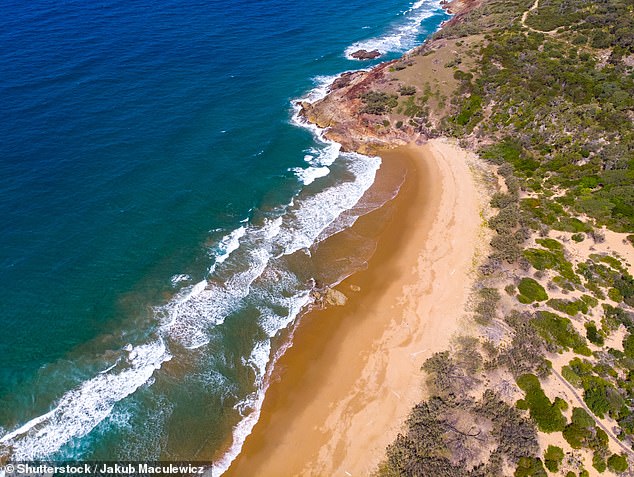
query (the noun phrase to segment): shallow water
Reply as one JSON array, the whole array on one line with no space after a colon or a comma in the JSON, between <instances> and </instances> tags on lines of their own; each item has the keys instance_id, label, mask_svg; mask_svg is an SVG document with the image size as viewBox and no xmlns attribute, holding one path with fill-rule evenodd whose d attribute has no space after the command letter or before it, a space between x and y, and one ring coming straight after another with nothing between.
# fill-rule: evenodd
<instances>
[{"instance_id":1,"label":"shallow water","mask_svg":"<svg viewBox=\"0 0 634 477\"><path fill-rule=\"evenodd\" d=\"M280 1L146 2L21 2L10 0L0 5L4 26L0 31L0 98L4 111L0 124L0 263L4 280L0 292L0 445L12 446L15 458L211 458L230 449L220 468L234 455L255 420L274 357L285 347L297 315L309 302L313 280L331 284L360 267L372 248L371 240L359 238L352 260L325 265L310 254L319 241L351 225L356 217L379 206L386 197L363 194L373 183L380 159L339 152L338 145L320 141L316 129L302 126L294 118L293 99L320 97L336 73L370 65L347 59L352 48L381 49L388 60L413 47L448 17L435 2L284 2Z\"/></svg>"}]
</instances>

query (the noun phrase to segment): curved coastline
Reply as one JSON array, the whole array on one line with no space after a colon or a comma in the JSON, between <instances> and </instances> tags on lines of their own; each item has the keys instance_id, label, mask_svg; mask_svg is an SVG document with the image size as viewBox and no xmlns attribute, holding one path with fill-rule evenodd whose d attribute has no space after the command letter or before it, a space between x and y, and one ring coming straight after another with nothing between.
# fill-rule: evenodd
<instances>
[{"instance_id":1,"label":"curved coastline","mask_svg":"<svg viewBox=\"0 0 634 477\"><path fill-rule=\"evenodd\" d=\"M429 141L424 135L407 133L377 136L355 117L355 106L344 96L337 96L336 90L357 83L364 86L380 79L383 71L398 60L392 60L367 70L361 69L326 78L305 97L294 102L294 122L312 130L316 138L339 145L341 150L382 157L382 165L374 184L381 182L381 172L389 176L393 168L405 170L406 182L389 205L393 210L387 213L371 212L352 225L352 230L369 222L377 229L388 228L380 234L378 248L365 270L352 275L337 286L340 291L358 290L344 307L308 311L298 322L288 346L277 355L269 375L258 417L229 464L222 466L223 475L348 475L367 474L376 468L388 444L393 440L412 407L421 397L420 363L433 353L447 348L463 316L472 283L471 273L478 249L483 246L480 216L482 190L470 168L478 158L443 137ZM457 23L474 2L456 1L440 5L454 16L447 23ZM327 115L334 109L351 121L343 123L319 115L325 110ZM442 263L447 254L456 258L450 263ZM370 437L358 442L358 431ZM314 106L320 104L326 107L315 114ZM436 309L433 303L443 303L443 310ZM406 333L399 327L406 323ZM451 236L461 238L458 244ZM443 249L448 243L451 251Z\"/></svg>"},{"instance_id":2,"label":"curved coastline","mask_svg":"<svg viewBox=\"0 0 634 477\"><path fill-rule=\"evenodd\" d=\"M469 166L477 158L444 139L437 139L421 146L415 144L381 152L387 169L398 164L407 169L407 181L393 202L394 212L387 220L382 214L364 216L353 227L384 227L377 249L367 269L352 276L340 284L339 290L360 289L344 307L315 311L305 316L295 334L293 345L279 361L261 411L261 416L239 455L225 475L365 475L372 471L383 457L385 447L397 434L412 405L420 399L422 393L420 363L434 352L447 348L453 334L459 329L471 285L474 254L482 232L479 213L481 196Z\"/></svg>"}]
</instances>

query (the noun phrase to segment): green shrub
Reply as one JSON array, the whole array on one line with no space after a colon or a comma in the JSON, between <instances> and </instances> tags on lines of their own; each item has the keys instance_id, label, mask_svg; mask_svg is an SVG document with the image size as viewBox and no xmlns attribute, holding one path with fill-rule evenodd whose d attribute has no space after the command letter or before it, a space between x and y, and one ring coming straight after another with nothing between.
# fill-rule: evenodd
<instances>
[{"instance_id":1,"label":"green shrub","mask_svg":"<svg viewBox=\"0 0 634 477\"><path fill-rule=\"evenodd\" d=\"M527 249L523 252L523 256L530 262L532 266L538 270L552 269L557 271L566 279L574 283L580 283L579 277L575 274L571 263L565 259L564 253L559 242L549 239L545 239L536 241L546 247L546 249L539 249L531 248Z\"/></svg>"},{"instance_id":2,"label":"green shrub","mask_svg":"<svg viewBox=\"0 0 634 477\"><path fill-rule=\"evenodd\" d=\"M619 292L622 297L624 302L630 306L634 306L634 277L626 273L624 273L614 281L614 286Z\"/></svg>"},{"instance_id":3,"label":"green shrub","mask_svg":"<svg viewBox=\"0 0 634 477\"><path fill-rule=\"evenodd\" d=\"M414 86L408 85L404 85L400 87L398 91L401 96L411 96L415 94L416 92L416 87Z\"/></svg>"},{"instance_id":4,"label":"green shrub","mask_svg":"<svg viewBox=\"0 0 634 477\"><path fill-rule=\"evenodd\" d=\"M567 314L571 316L575 316L579 313L588 314L588 305L582 300L576 300L572 301L560 299L551 299L547 301L547 305L556 310Z\"/></svg>"},{"instance_id":5,"label":"green shrub","mask_svg":"<svg viewBox=\"0 0 634 477\"><path fill-rule=\"evenodd\" d=\"M578 388L582 387L582 380L580 376L576 374L574 370L569 366L562 366L562 375L569 383Z\"/></svg>"},{"instance_id":6,"label":"green shrub","mask_svg":"<svg viewBox=\"0 0 634 477\"><path fill-rule=\"evenodd\" d=\"M623 455L616 454L612 454L607 461L607 465L610 470L616 473L620 473L624 472L629 468L627 458Z\"/></svg>"},{"instance_id":7,"label":"green shrub","mask_svg":"<svg viewBox=\"0 0 634 477\"><path fill-rule=\"evenodd\" d=\"M591 352L587 345L586 341L574 328L571 321L569 319L550 312L540 311L531 323L538 331L541 336L549 343L566 351L570 349L577 353L590 356Z\"/></svg>"},{"instance_id":8,"label":"green shrub","mask_svg":"<svg viewBox=\"0 0 634 477\"><path fill-rule=\"evenodd\" d=\"M623 345L625 355L630 358L634 358L634 335L630 333L628 333L623 339L622 343Z\"/></svg>"},{"instance_id":9,"label":"green shrub","mask_svg":"<svg viewBox=\"0 0 634 477\"><path fill-rule=\"evenodd\" d=\"M593 430L595 426L595 421L584 409L575 407L573 410L571 423L566 426L563 431L563 436L573 449L580 449L584 447L588 447L593 435Z\"/></svg>"},{"instance_id":10,"label":"green shrub","mask_svg":"<svg viewBox=\"0 0 634 477\"><path fill-rule=\"evenodd\" d=\"M606 470L607 466L604 458L597 452L595 452L593 456L592 463L593 467L600 473L602 473Z\"/></svg>"},{"instance_id":11,"label":"green shrub","mask_svg":"<svg viewBox=\"0 0 634 477\"><path fill-rule=\"evenodd\" d=\"M517 381L518 386L525 392L525 399L518 401L518 408L528 408L531 417L535 422L540 430L548 433L562 431L566 424L566 419L561 412L560 406L558 397L552 404L545 394L536 375L526 374L519 377Z\"/></svg>"},{"instance_id":12,"label":"green shrub","mask_svg":"<svg viewBox=\"0 0 634 477\"><path fill-rule=\"evenodd\" d=\"M608 291L608 297L615 302L619 303L623 301L623 297L617 288L610 288Z\"/></svg>"},{"instance_id":13,"label":"green shrub","mask_svg":"<svg viewBox=\"0 0 634 477\"><path fill-rule=\"evenodd\" d=\"M360 95L360 99L366 104L361 110L361 112L370 114L379 115L387 113L392 109L398 105L397 97L396 95L392 95L382 92L369 91Z\"/></svg>"},{"instance_id":14,"label":"green shrub","mask_svg":"<svg viewBox=\"0 0 634 477\"><path fill-rule=\"evenodd\" d=\"M548 296L544 288L535 280L531 278L525 277L520 282L518 286L518 290L520 294L518 298L522 303L531 303L537 301L544 301L548 300Z\"/></svg>"},{"instance_id":15,"label":"green shrub","mask_svg":"<svg viewBox=\"0 0 634 477\"><path fill-rule=\"evenodd\" d=\"M454 79L461 81L469 81L473 78L473 74L468 72L465 72L461 70L456 70L453 75Z\"/></svg>"},{"instance_id":16,"label":"green shrub","mask_svg":"<svg viewBox=\"0 0 634 477\"><path fill-rule=\"evenodd\" d=\"M543 238L539 239L536 239L536 243L537 243L541 245L545 248L552 251L563 251L563 245L558 241L554 239L548 238Z\"/></svg>"},{"instance_id":17,"label":"green shrub","mask_svg":"<svg viewBox=\"0 0 634 477\"><path fill-rule=\"evenodd\" d=\"M604 346L604 338L602 334L598 330L594 322L589 322L585 324L586 332L586 336L589 341L594 344L598 346Z\"/></svg>"},{"instance_id":18,"label":"green shrub","mask_svg":"<svg viewBox=\"0 0 634 477\"><path fill-rule=\"evenodd\" d=\"M581 300L585 303L591 308L598 306L599 303L597 299L589 295L585 294L581 296Z\"/></svg>"},{"instance_id":19,"label":"green shrub","mask_svg":"<svg viewBox=\"0 0 634 477\"><path fill-rule=\"evenodd\" d=\"M466 126L468 124L474 119L479 117L482 106L483 97L473 94L464 102L461 112L457 115L454 119L456 123L462 126Z\"/></svg>"},{"instance_id":20,"label":"green shrub","mask_svg":"<svg viewBox=\"0 0 634 477\"><path fill-rule=\"evenodd\" d=\"M557 472L563 460L564 456L564 452L562 448L553 445L549 445L544 455L544 462L545 466L549 471L553 472Z\"/></svg>"},{"instance_id":21,"label":"green shrub","mask_svg":"<svg viewBox=\"0 0 634 477\"><path fill-rule=\"evenodd\" d=\"M547 474L543 466L541 459L530 457L521 457L518 462L516 470L515 469L514 477L547 477Z\"/></svg>"},{"instance_id":22,"label":"green shrub","mask_svg":"<svg viewBox=\"0 0 634 477\"><path fill-rule=\"evenodd\" d=\"M555 255L550 252L546 250L531 248L524 250L523 255L535 269L539 270L554 269L557 267L557 261Z\"/></svg>"},{"instance_id":23,"label":"green shrub","mask_svg":"<svg viewBox=\"0 0 634 477\"><path fill-rule=\"evenodd\" d=\"M602 419L607 412L613 417L617 417L620 410L626 403L616 388L603 378L596 376L585 377L583 381L584 394L583 395L584 400L593 413Z\"/></svg>"}]
</instances>

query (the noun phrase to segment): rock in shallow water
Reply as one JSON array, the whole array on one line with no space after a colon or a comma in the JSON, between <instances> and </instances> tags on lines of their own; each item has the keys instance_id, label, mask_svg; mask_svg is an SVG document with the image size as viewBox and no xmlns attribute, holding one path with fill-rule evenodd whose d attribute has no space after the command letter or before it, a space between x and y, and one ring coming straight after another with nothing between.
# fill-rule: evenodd
<instances>
[{"instance_id":1,"label":"rock in shallow water","mask_svg":"<svg viewBox=\"0 0 634 477\"><path fill-rule=\"evenodd\" d=\"M351 57L356 58L354 59L365 60L374 59L381 56L380 50L376 50L368 51L364 49L361 49L356 51L351 54Z\"/></svg>"}]
</instances>

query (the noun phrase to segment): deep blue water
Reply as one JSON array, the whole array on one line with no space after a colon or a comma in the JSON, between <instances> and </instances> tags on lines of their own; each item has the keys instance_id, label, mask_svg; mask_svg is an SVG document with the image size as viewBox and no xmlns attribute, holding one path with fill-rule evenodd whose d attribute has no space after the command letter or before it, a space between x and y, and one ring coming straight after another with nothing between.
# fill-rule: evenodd
<instances>
[{"instance_id":1,"label":"deep blue water","mask_svg":"<svg viewBox=\"0 0 634 477\"><path fill-rule=\"evenodd\" d=\"M303 97L327 76L369 65L345 58L357 46L382 49L389 60L417 44L447 17L435 3L398 0L375 2L328 0L94 1L4 1L0 6L0 269L0 445L12 445L16 457L154 457L189 458L214 455L228 444L233 426L242 422L235 435L248 431L248 418L259 405L266 370L283 341L280 337L306 302L313 267L301 250L351 222L336 217L351 207L372 182L378 163L374 159L338 153L336 146L317 142L309 130L293 124L291 100Z\"/></svg>"}]
</instances>

